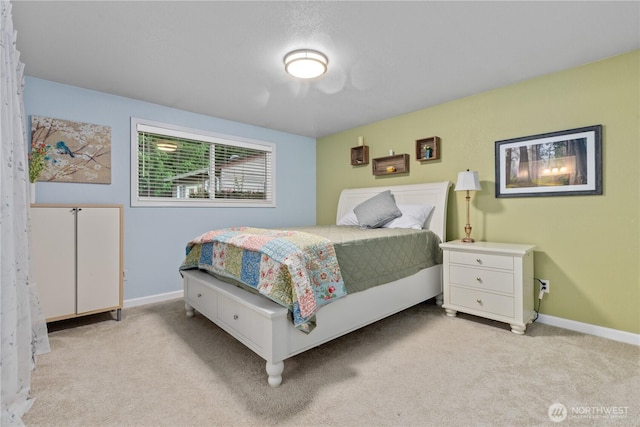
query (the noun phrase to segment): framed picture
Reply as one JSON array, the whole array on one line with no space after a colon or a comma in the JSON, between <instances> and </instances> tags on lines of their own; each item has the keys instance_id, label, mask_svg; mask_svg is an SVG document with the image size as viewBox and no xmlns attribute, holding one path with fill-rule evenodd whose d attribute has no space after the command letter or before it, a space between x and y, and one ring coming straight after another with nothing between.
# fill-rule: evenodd
<instances>
[{"instance_id":1,"label":"framed picture","mask_svg":"<svg viewBox=\"0 0 640 427\"><path fill-rule=\"evenodd\" d=\"M505 140L495 141L495 183L496 197L502 198L513 197L586 195L602 195L602 125L586 127Z\"/></svg>"},{"instance_id":2,"label":"framed picture","mask_svg":"<svg viewBox=\"0 0 640 427\"><path fill-rule=\"evenodd\" d=\"M111 130L109 126L63 120L47 117L31 116L31 127L32 145L40 145L44 147L46 152L46 166L37 181L107 184L111 184Z\"/></svg>"}]
</instances>

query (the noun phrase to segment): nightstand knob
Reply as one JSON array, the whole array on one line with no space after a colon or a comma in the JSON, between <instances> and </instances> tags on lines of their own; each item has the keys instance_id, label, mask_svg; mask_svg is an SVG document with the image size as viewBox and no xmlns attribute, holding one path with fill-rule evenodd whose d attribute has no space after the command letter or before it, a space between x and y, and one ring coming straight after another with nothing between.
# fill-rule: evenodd
<instances>
[{"instance_id":1,"label":"nightstand knob","mask_svg":"<svg viewBox=\"0 0 640 427\"><path fill-rule=\"evenodd\" d=\"M482 279L480 277L476 277L476 279L478 283L482 283Z\"/></svg>"},{"instance_id":2,"label":"nightstand knob","mask_svg":"<svg viewBox=\"0 0 640 427\"><path fill-rule=\"evenodd\" d=\"M200 294L199 292L197 295L197 298L201 298L202 296L201 292Z\"/></svg>"},{"instance_id":3,"label":"nightstand knob","mask_svg":"<svg viewBox=\"0 0 640 427\"><path fill-rule=\"evenodd\" d=\"M239 319L238 318L238 315L234 315L233 318L235 320Z\"/></svg>"},{"instance_id":4,"label":"nightstand knob","mask_svg":"<svg viewBox=\"0 0 640 427\"><path fill-rule=\"evenodd\" d=\"M476 300L479 305L482 305L482 300L480 299L478 299Z\"/></svg>"},{"instance_id":5,"label":"nightstand knob","mask_svg":"<svg viewBox=\"0 0 640 427\"><path fill-rule=\"evenodd\" d=\"M476 262L479 264L482 264L482 260L480 258L476 258Z\"/></svg>"}]
</instances>

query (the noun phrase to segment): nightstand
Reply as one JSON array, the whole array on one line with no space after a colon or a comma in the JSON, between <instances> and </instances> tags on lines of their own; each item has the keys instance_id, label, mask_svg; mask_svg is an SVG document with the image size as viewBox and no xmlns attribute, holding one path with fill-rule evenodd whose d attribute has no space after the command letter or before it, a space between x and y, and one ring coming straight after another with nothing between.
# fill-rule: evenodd
<instances>
[{"instance_id":1,"label":"nightstand","mask_svg":"<svg viewBox=\"0 0 640 427\"><path fill-rule=\"evenodd\" d=\"M443 268L444 306L447 316L455 317L458 311L510 324L513 333L523 335L527 324L531 323L534 315L533 274L533 251L535 246L531 245L482 242L464 243L460 241L452 241L439 245L443 250Z\"/></svg>"}]
</instances>

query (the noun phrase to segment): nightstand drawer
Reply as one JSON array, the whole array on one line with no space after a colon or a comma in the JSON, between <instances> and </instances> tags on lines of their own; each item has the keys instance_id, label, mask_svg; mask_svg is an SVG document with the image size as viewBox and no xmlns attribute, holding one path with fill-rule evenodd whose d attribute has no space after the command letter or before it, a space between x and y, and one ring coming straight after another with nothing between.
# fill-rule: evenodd
<instances>
[{"instance_id":1,"label":"nightstand drawer","mask_svg":"<svg viewBox=\"0 0 640 427\"><path fill-rule=\"evenodd\" d=\"M506 256L489 254L479 253L463 252L451 251L450 256L450 263L461 264L477 267L478 266L503 269L508 270L513 270L514 266L513 256Z\"/></svg>"},{"instance_id":2,"label":"nightstand drawer","mask_svg":"<svg viewBox=\"0 0 640 427\"><path fill-rule=\"evenodd\" d=\"M512 318L514 315L514 301L513 297L493 294L454 286L450 286L450 305L459 306Z\"/></svg>"},{"instance_id":3,"label":"nightstand drawer","mask_svg":"<svg viewBox=\"0 0 640 427\"><path fill-rule=\"evenodd\" d=\"M449 279L450 283L477 288L479 290L488 290L506 293L513 294L513 272L508 272L452 265L449 272Z\"/></svg>"}]
</instances>

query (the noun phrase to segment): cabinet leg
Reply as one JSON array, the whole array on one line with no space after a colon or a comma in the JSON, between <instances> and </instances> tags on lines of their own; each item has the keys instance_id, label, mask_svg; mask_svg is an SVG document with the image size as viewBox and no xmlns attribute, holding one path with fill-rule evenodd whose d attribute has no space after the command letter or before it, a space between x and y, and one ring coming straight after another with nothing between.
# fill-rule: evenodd
<instances>
[{"instance_id":1,"label":"cabinet leg","mask_svg":"<svg viewBox=\"0 0 640 427\"><path fill-rule=\"evenodd\" d=\"M280 385L282 381L282 374L284 367L284 361L273 363L266 361L266 371L269 376L268 378L268 382L272 387L276 387Z\"/></svg>"},{"instance_id":2,"label":"cabinet leg","mask_svg":"<svg viewBox=\"0 0 640 427\"><path fill-rule=\"evenodd\" d=\"M524 325L510 324L512 332L519 335L525 335L526 325Z\"/></svg>"},{"instance_id":3,"label":"cabinet leg","mask_svg":"<svg viewBox=\"0 0 640 427\"><path fill-rule=\"evenodd\" d=\"M119 307L116 311L116 319L117 321L121 321L122 319L122 309L120 308Z\"/></svg>"},{"instance_id":4,"label":"cabinet leg","mask_svg":"<svg viewBox=\"0 0 640 427\"><path fill-rule=\"evenodd\" d=\"M449 309L450 308L445 308L445 312L447 316L452 317L456 317L457 315L457 310Z\"/></svg>"}]
</instances>

